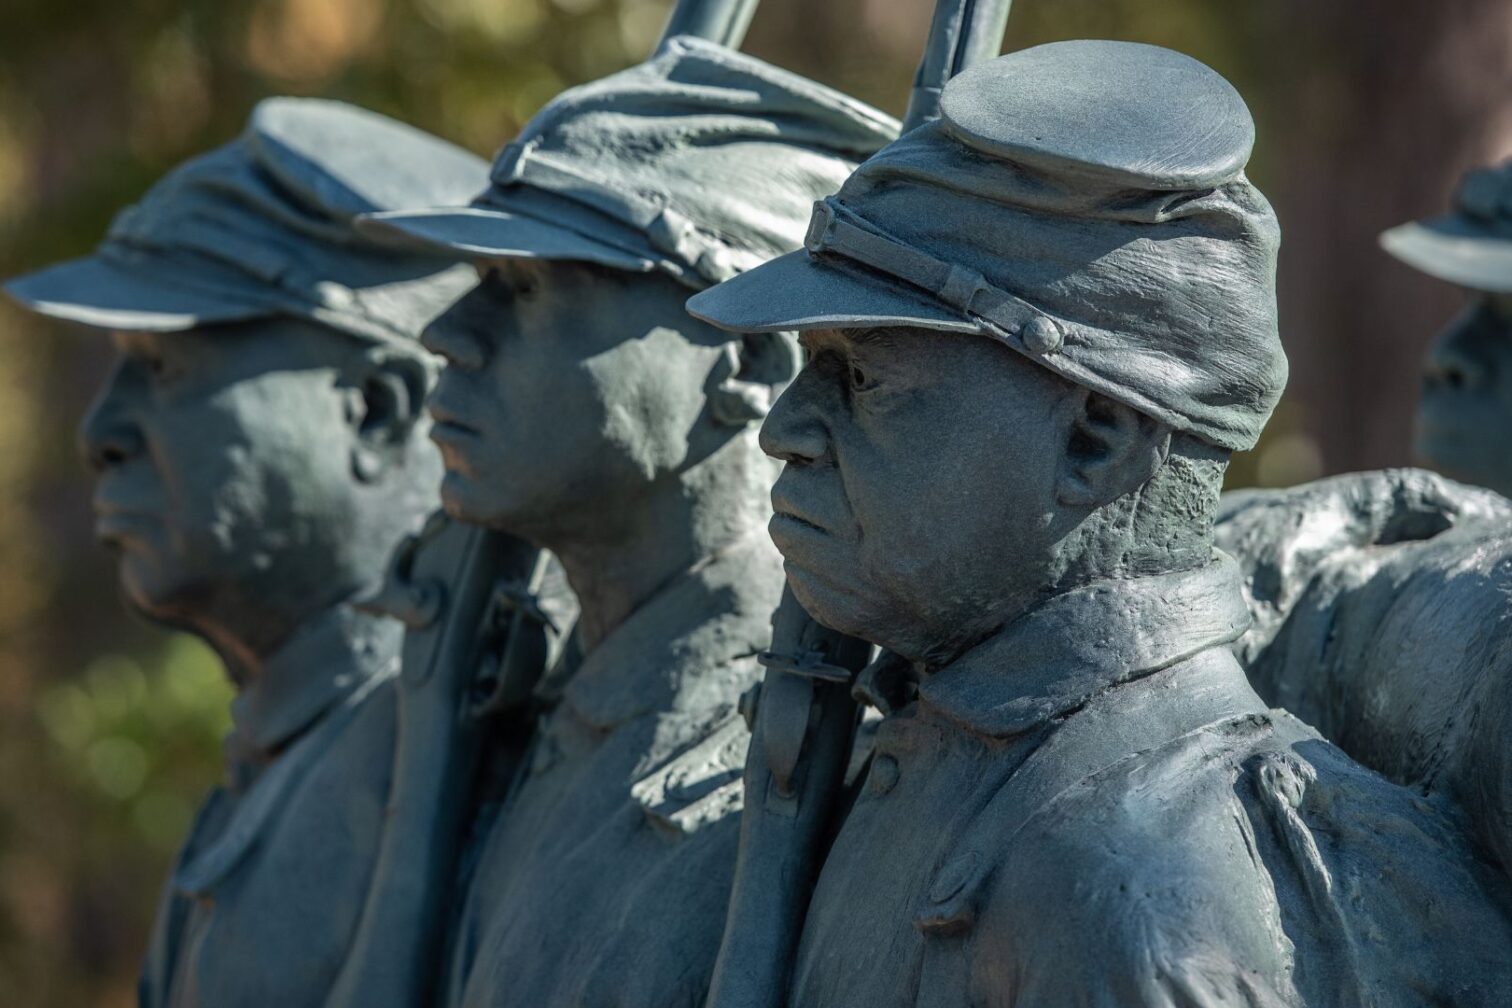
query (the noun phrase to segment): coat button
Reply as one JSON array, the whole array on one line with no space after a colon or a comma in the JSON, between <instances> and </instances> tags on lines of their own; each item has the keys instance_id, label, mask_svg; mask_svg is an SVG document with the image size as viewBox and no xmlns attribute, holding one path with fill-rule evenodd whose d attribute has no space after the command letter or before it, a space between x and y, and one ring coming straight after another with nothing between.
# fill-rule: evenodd
<instances>
[{"instance_id":1,"label":"coat button","mask_svg":"<svg viewBox=\"0 0 1512 1008\"><path fill-rule=\"evenodd\" d=\"M1032 318L1022 329L1020 337L1025 347L1030 353L1040 356L1048 355L1060 349L1064 338L1060 327L1051 319L1043 315Z\"/></svg>"},{"instance_id":2,"label":"coat button","mask_svg":"<svg viewBox=\"0 0 1512 1008\"><path fill-rule=\"evenodd\" d=\"M868 777L868 789L876 795L884 795L893 789L900 777L900 770L896 759L890 755L880 754L874 758Z\"/></svg>"}]
</instances>

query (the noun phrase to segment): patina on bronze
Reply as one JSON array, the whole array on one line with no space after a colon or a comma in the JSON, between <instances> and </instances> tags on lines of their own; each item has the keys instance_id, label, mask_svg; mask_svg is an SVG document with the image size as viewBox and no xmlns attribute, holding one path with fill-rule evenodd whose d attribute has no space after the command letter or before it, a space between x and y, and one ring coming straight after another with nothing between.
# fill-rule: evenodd
<instances>
[{"instance_id":1,"label":"patina on bronze","mask_svg":"<svg viewBox=\"0 0 1512 1008\"><path fill-rule=\"evenodd\" d=\"M202 636L221 655L236 688L225 780L202 807L165 890L139 993L143 1006L322 1005L342 964L365 894L384 822L394 735L394 683L402 626L356 607L379 590L389 553L435 506L440 467L421 405L438 367L416 342L422 325L475 283L475 276L446 259L374 243L352 229L357 213L464 196L486 179L486 164L466 152L388 119L336 102L273 98L258 105L242 138L177 168L116 220L94 255L8 282L6 292L37 312L111 332L119 359L80 432L96 478L97 533L119 556L121 584L130 603L149 618Z\"/></svg>"},{"instance_id":2,"label":"patina on bronze","mask_svg":"<svg viewBox=\"0 0 1512 1008\"><path fill-rule=\"evenodd\" d=\"M544 710L524 764L480 846L453 944L445 1002L473 1005L693 1005L703 1001L717 948L733 862L747 732L736 700L754 680L781 584L780 562L764 532L773 468L756 443L756 424L796 368L795 347L783 336L732 337L685 314L686 295L799 246L812 203L897 132L895 121L843 95L705 40L675 36L645 63L555 98L500 152L490 188L466 207L377 215L369 226L422 241L477 263L483 283L428 329L424 342L449 362L430 404L446 466L442 502L455 518L516 533L559 557L581 605L575 656L547 678L538 692Z\"/></svg>"},{"instance_id":3,"label":"patina on bronze","mask_svg":"<svg viewBox=\"0 0 1512 1008\"><path fill-rule=\"evenodd\" d=\"M1066 42L1027 50L968 70L944 88L941 120L908 133L864 164L815 214L804 249L692 298L692 313L738 332L802 329L809 360L763 424L762 445L783 463L772 526L795 595L819 621L896 654L862 675L857 692L883 713L869 767L829 850L801 928L788 1004L846 1006L1499 1003L1512 972L1512 933L1497 885L1450 809L1384 780L1254 694L1228 647L1249 625L1237 563L1213 549L1212 523L1229 454L1253 446L1286 381L1273 301L1278 228L1268 204L1243 175L1254 131L1240 96L1206 66L1167 50L1119 42ZM782 856L745 847L741 859Z\"/></svg>"},{"instance_id":4,"label":"patina on bronze","mask_svg":"<svg viewBox=\"0 0 1512 1008\"><path fill-rule=\"evenodd\" d=\"M332 1008L402 1007L433 998L457 894L466 891L473 859L465 834L484 834L528 750L541 705L534 694L546 666L558 659L563 632L576 616L576 604L555 561L505 531L436 517L432 527L397 554L384 604L406 618L391 818L383 839L366 908L344 972L331 999ZM678 0L671 13L663 38L688 34L737 49L756 8L756 0Z\"/></svg>"},{"instance_id":5,"label":"patina on bronze","mask_svg":"<svg viewBox=\"0 0 1512 1008\"><path fill-rule=\"evenodd\" d=\"M750 810L741 817L740 848L764 851L765 857L738 858L721 946L709 995L709 1008L775 1008L784 1002L800 923L834 825L835 808L842 802L842 790L868 744L859 705L852 697L854 679L870 658L871 645L818 624L803 608L790 587L785 589L773 620L772 643L758 658L767 670L761 683L744 699L753 742L742 779ZM903 125L904 132L937 118L944 84L968 66L998 54L1010 6L1008 0L941 0L936 7Z\"/></svg>"}]
</instances>

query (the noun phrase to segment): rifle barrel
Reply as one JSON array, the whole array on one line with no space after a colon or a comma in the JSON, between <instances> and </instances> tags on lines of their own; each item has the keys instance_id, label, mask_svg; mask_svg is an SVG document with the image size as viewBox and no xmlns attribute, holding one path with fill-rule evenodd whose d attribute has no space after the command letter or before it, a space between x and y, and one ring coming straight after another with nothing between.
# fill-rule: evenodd
<instances>
[{"instance_id":1,"label":"rifle barrel","mask_svg":"<svg viewBox=\"0 0 1512 1008\"><path fill-rule=\"evenodd\" d=\"M732 49L739 49L760 0L677 0L662 35L662 42L678 35L690 35L718 43Z\"/></svg>"},{"instance_id":2,"label":"rifle barrel","mask_svg":"<svg viewBox=\"0 0 1512 1008\"><path fill-rule=\"evenodd\" d=\"M923 57L916 76L904 124L906 131L938 116L940 94L945 84L954 76L973 64L995 58L1000 52L1012 0L938 0Z\"/></svg>"}]
</instances>

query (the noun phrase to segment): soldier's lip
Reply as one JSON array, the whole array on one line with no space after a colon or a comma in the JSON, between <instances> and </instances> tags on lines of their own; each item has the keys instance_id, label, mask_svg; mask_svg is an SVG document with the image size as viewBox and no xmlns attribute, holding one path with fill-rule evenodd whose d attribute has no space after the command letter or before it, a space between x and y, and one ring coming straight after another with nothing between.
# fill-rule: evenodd
<instances>
[{"instance_id":1,"label":"soldier's lip","mask_svg":"<svg viewBox=\"0 0 1512 1008\"><path fill-rule=\"evenodd\" d=\"M99 542L114 543L130 539L139 534L155 521L154 516L144 511L119 507L110 503L96 500L94 504L95 515L94 530L95 537Z\"/></svg>"},{"instance_id":2,"label":"soldier's lip","mask_svg":"<svg viewBox=\"0 0 1512 1008\"><path fill-rule=\"evenodd\" d=\"M426 402L426 408L432 419L434 426L444 426L468 432L477 433L479 429L475 424L471 423L465 411L457 408L448 402L439 383Z\"/></svg>"},{"instance_id":3,"label":"soldier's lip","mask_svg":"<svg viewBox=\"0 0 1512 1008\"><path fill-rule=\"evenodd\" d=\"M431 438L438 441L455 441L477 436L480 432L476 426L468 422L462 414L433 399L427 407L432 419Z\"/></svg>"},{"instance_id":4,"label":"soldier's lip","mask_svg":"<svg viewBox=\"0 0 1512 1008\"><path fill-rule=\"evenodd\" d=\"M825 528L805 518L786 510L775 511L770 524L775 526L779 523L785 525L789 523L799 527L823 534L828 534Z\"/></svg>"},{"instance_id":5,"label":"soldier's lip","mask_svg":"<svg viewBox=\"0 0 1512 1008\"><path fill-rule=\"evenodd\" d=\"M775 513L769 521L768 530L770 537L786 561L793 562L811 554L815 551L826 552L832 548L833 537L824 529L804 519L786 513Z\"/></svg>"},{"instance_id":6,"label":"soldier's lip","mask_svg":"<svg viewBox=\"0 0 1512 1008\"><path fill-rule=\"evenodd\" d=\"M450 443L475 438L480 434L477 430L467 425L447 420L434 420L429 432L429 437L434 441L442 443Z\"/></svg>"}]
</instances>

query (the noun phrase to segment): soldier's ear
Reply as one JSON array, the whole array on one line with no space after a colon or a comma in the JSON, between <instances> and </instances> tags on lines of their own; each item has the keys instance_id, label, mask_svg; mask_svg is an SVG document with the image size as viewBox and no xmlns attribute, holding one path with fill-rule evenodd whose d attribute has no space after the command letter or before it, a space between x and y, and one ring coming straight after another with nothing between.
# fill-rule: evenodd
<instances>
[{"instance_id":1,"label":"soldier's ear","mask_svg":"<svg viewBox=\"0 0 1512 1008\"><path fill-rule=\"evenodd\" d=\"M352 471L361 481L372 482L403 455L416 426L424 415L424 402L433 378L431 366L419 356L385 350L375 350L365 355L362 367L353 384L348 416L356 434L352 452Z\"/></svg>"},{"instance_id":2,"label":"soldier's ear","mask_svg":"<svg viewBox=\"0 0 1512 1008\"><path fill-rule=\"evenodd\" d=\"M710 396L711 415L721 425L738 427L763 420L782 390L793 379L802 363L796 339L789 333L762 333L748 335L724 344L722 357L714 375L715 384Z\"/></svg>"},{"instance_id":3,"label":"soldier's ear","mask_svg":"<svg viewBox=\"0 0 1512 1008\"><path fill-rule=\"evenodd\" d=\"M1064 505L1085 508L1097 508L1138 489L1147 482L1165 462L1170 450L1171 430L1167 426L1123 404L1085 389L1075 388L1067 405L1071 420L1057 487L1057 500Z\"/></svg>"}]
</instances>

